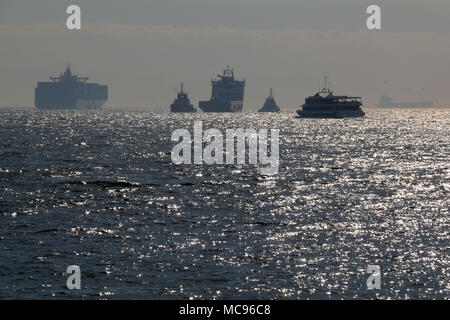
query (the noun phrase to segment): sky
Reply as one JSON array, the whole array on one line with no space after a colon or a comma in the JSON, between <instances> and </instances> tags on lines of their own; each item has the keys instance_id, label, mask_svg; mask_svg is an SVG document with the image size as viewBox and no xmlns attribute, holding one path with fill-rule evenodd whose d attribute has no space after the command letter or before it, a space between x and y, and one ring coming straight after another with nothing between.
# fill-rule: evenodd
<instances>
[{"instance_id":1,"label":"sky","mask_svg":"<svg viewBox=\"0 0 450 320\"><path fill-rule=\"evenodd\" d=\"M105 104L104 109L155 110L166 110L175 98L178 84L183 81L194 105L210 97L210 81L228 65L234 68L237 78L245 78L247 82L244 109L255 110L262 106L270 88L274 89L275 98L282 109L294 110L304 102L305 97L318 91L322 75L328 75L335 93L362 96L366 107L376 106L381 95L386 94L400 101L433 100L437 106L450 106L450 0L389 0L385 1L345 0L119 0L42 0L38 1L16 0L0 0L0 106L33 106L36 83L57 75L70 63L74 73L90 77L91 81L109 85L110 100ZM382 31L369 31L366 27L366 8L371 4L380 5L382 12ZM67 30L65 23L67 18L66 7L72 4L80 5L82 13L82 30Z\"/></svg>"}]
</instances>

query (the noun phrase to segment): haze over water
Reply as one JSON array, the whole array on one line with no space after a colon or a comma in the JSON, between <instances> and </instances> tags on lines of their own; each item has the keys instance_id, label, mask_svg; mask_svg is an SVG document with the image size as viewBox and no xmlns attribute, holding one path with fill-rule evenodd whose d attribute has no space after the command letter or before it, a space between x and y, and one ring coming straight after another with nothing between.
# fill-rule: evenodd
<instances>
[{"instance_id":1,"label":"haze over water","mask_svg":"<svg viewBox=\"0 0 450 320\"><path fill-rule=\"evenodd\" d=\"M446 110L366 110L366 118L334 120L296 119L294 113L268 114L198 114L192 115L119 112L0 112L0 253L0 298L163 298L254 298L258 299L357 298L450 298L449 278L449 138L450 112ZM171 163L170 153L174 144L170 140L173 130L180 128L192 130L193 120L203 120L203 128L216 128L224 132L228 128L280 129L280 174L270 177L261 176L256 166L177 166ZM82 290L71 292L66 288L66 270L68 265L80 265L82 277ZM381 291L367 291L367 265L381 265L382 284Z\"/></svg>"},{"instance_id":2,"label":"haze over water","mask_svg":"<svg viewBox=\"0 0 450 320\"><path fill-rule=\"evenodd\" d=\"M450 71L450 2L446 0L360 0L278 0L127 0L75 0L81 9L82 30L66 30L66 9L71 2L56 0L27 1L23 0L0 0L0 106L33 106L36 83L63 72L68 62L76 75L90 77L90 81L109 86L110 97L104 109L146 110L151 100L151 107L164 107L176 96L177 87L183 80L192 102L209 99L211 92L210 79L218 74L228 65L234 69L238 78L247 80L245 96L246 108L261 106L271 87L280 106L293 111L310 95L319 90L321 77L326 74L330 77L333 91L338 95L362 96L367 107L377 106L381 95L393 97L399 101L433 101L436 107L449 107L448 82ZM382 30L371 31L366 28L367 9L370 4L378 4L381 8Z\"/></svg>"}]
</instances>

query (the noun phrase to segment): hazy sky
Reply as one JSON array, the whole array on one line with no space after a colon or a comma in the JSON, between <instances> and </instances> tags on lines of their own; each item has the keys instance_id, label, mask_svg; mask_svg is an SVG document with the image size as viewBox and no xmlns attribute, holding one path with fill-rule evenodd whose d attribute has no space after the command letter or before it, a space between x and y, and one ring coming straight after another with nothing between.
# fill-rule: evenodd
<instances>
[{"instance_id":1,"label":"hazy sky","mask_svg":"<svg viewBox=\"0 0 450 320\"><path fill-rule=\"evenodd\" d=\"M34 102L34 90L37 81L43 81L63 70L69 62L74 72L109 86L110 99L104 108L168 108L175 96L178 83L183 80L194 103L210 97L210 79L228 65L233 66L238 77L247 79L245 107L254 110L262 105L272 86L280 108L294 109L303 102L306 96L316 92L323 73L330 76L336 94L362 95L366 106L376 105L381 94L388 94L400 100L434 100L438 106L450 106L450 0L390 0L386 1L330 0L89 0L80 1L46 0L35 1L13 0L0 0L0 106L32 106ZM82 9L83 30L79 31L66 30L66 6L77 3ZM379 4L382 9L382 31L366 31L366 9L369 4Z\"/></svg>"}]
</instances>

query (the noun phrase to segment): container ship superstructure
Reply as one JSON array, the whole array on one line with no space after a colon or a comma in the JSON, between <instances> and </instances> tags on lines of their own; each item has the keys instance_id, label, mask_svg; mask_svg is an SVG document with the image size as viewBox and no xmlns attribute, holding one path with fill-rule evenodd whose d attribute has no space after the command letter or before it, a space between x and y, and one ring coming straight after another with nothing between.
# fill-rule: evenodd
<instances>
[{"instance_id":1,"label":"container ship superstructure","mask_svg":"<svg viewBox=\"0 0 450 320\"><path fill-rule=\"evenodd\" d=\"M223 75L218 75L218 79L211 81L212 85L212 92L211 99L207 101L199 101L199 108L205 112L242 112L243 108L244 93L245 83L245 79L241 81L234 78L234 70L229 67L223 70Z\"/></svg>"},{"instance_id":2,"label":"container ship superstructure","mask_svg":"<svg viewBox=\"0 0 450 320\"><path fill-rule=\"evenodd\" d=\"M366 115L361 108L362 104L362 100L361 97L339 96L334 95L328 86L327 77L324 77L324 84L322 90L316 94L305 99L305 104L301 105L302 109L298 110L297 112L300 118L334 118L357 117L362 117Z\"/></svg>"},{"instance_id":3,"label":"container ship superstructure","mask_svg":"<svg viewBox=\"0 0 450 320\"><path fill-rule=\"evenodd\" d=\"M63 109L82 110L91 110L100 109L108 99L108 87L104 85L100 85L95 83L88 83L89 77L82 77L72 74L69 65L63 74L62 72L59 77L50 77L51 82L38 82L37 87L35 90L35 106L40 109L49 110Z\"/></svg>"}]
</instances>

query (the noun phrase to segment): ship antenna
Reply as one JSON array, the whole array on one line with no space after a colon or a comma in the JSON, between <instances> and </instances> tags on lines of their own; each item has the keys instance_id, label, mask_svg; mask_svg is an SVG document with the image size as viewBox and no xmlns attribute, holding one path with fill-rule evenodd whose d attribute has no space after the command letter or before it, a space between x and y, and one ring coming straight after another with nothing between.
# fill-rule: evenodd
<instances>
[{"instance_id":1,"label":"ship antenna","mask_svg":"<svg viewBox=\"0 0 450 320\"><path fill-rule=\"evenodd\" d=\"M325 75L323 79L322 91L323 93L327 93L331 92L330 89L330 84L328 80L328 77Z\"/></svg>"},{"instance_id":2,"label":"ship antenna","mask_svg":"<svg viewBox=\"0 0 450 320\"><path fill-rule=\"evenodd\" d=\"M184 85L182 81L181 84L181 93L184 93Z\"/></svg>"},{"instance_id":3,"label":"ship antenna","mask_svg":"<svg viewBox=\"0 0 450 320\"><path fill-rule=\"evenodd\" d=\"M270 97L273 98L273 90L271 87L270 92Z\"/></svg>"}]
</instances>

